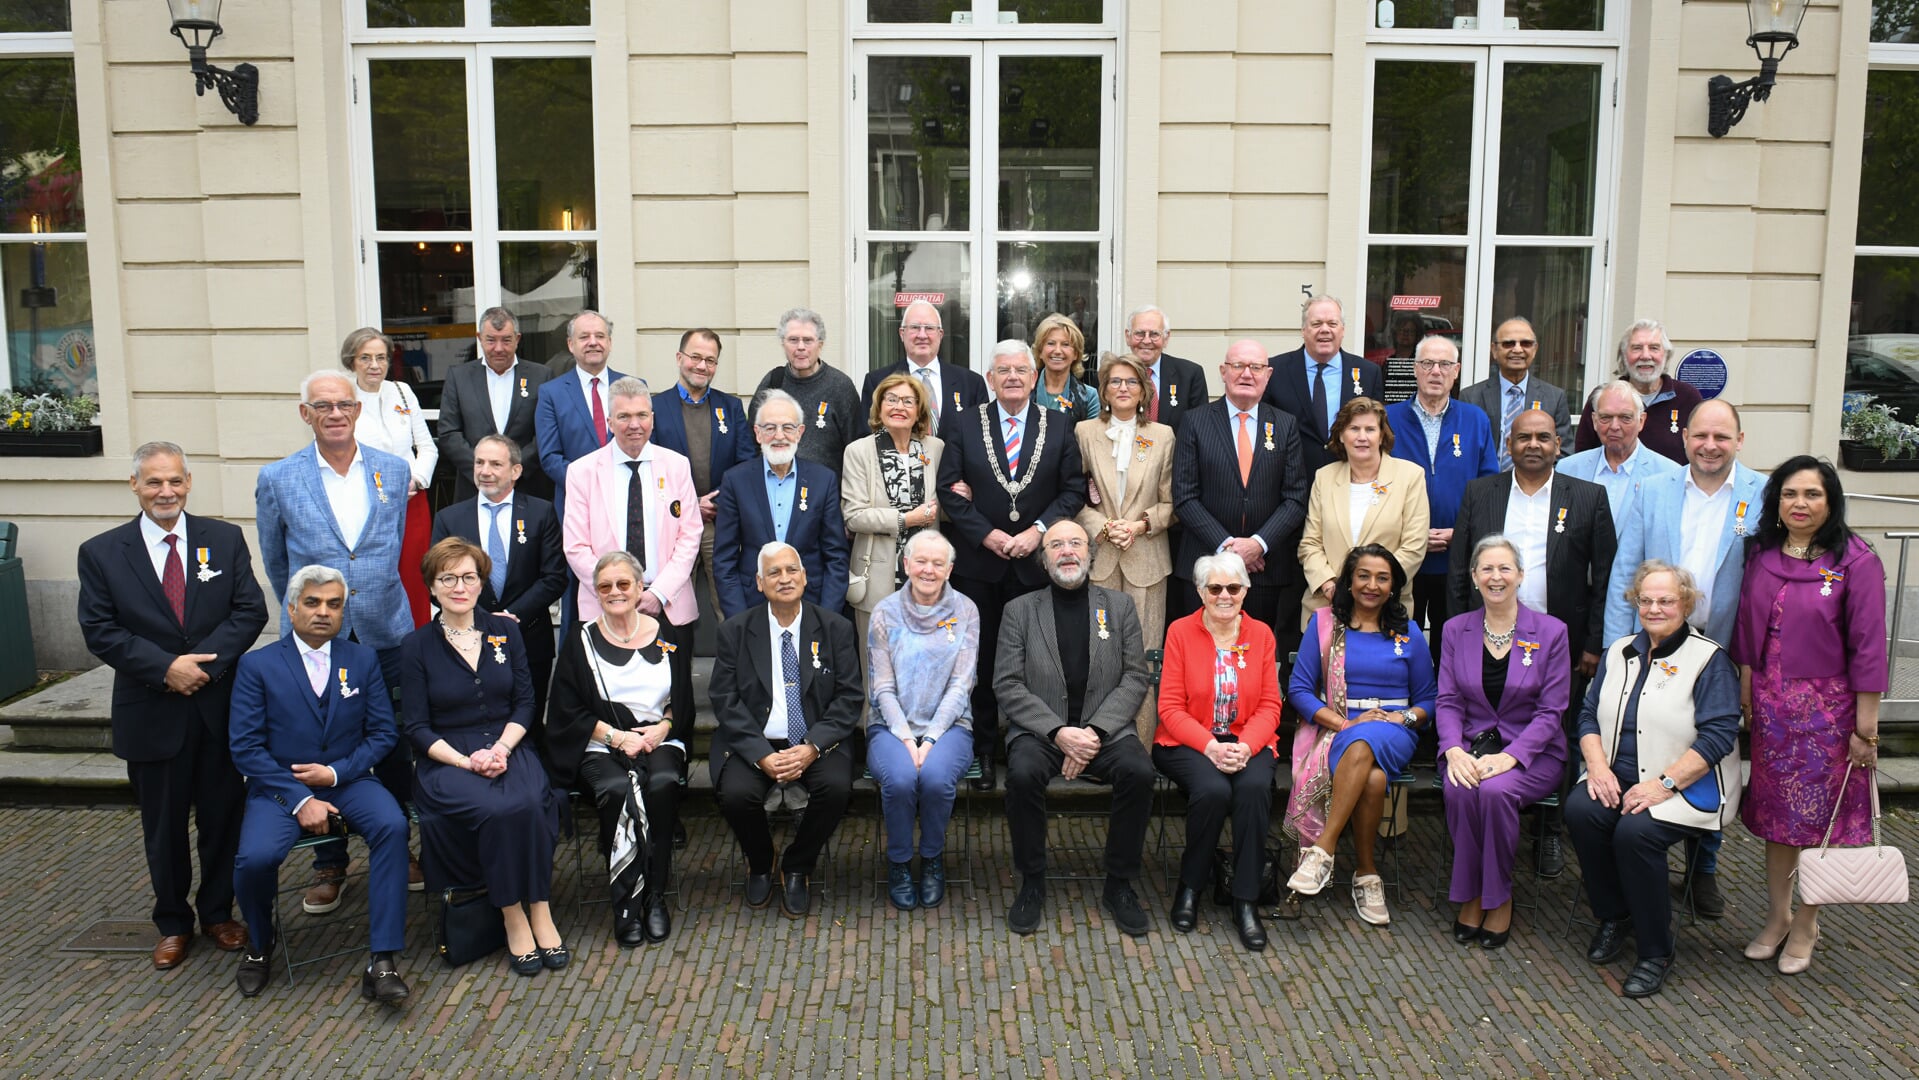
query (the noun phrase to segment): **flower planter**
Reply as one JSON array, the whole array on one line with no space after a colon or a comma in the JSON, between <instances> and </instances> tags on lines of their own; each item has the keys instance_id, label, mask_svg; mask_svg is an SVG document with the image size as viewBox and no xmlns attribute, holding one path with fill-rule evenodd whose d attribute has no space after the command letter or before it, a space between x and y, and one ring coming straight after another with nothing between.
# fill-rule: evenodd
<instances>
[{"instance_id":1,"label":"flower planter","mask_svg":"<svg viewBox=\"0 0 1919 1080\"><path fill-rule=\"evenodd\" d=\"M88 457L102 455L102 432L99 426L90 426L76 431L51 432L0 431L0 457Z\"/></svg>"},{"instance_id":2,"label":"flower planter","mask_svg":"<svg viewBox=\"0 0 1919 1080\"><path fill-rule=\"evenodd\" d=\"M1841 463L1847 470L1861 472L1892 471L1919 471L1919 454L1897 457L1888 459L1876 448L1866 443L1842 439L1839 444Z\"/></svg>"}]
</instances>

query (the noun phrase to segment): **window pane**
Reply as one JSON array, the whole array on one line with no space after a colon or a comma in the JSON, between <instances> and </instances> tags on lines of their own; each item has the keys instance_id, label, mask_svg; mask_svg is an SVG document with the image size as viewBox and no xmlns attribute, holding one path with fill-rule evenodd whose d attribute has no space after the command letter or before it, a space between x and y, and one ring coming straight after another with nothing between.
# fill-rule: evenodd
<instances>
[{"instance_id":1,"label":"window pane","mask_svg":"<svg viewBox=\"0 0 1919 1080\"><path fill-rule=\"evenodd\" d=\"M1097 57L1008 57L1000 62L999 228L1008 230L1093 231L1099 226L1099 165L1101 60Z\"/></svg>"},{"instance_id":2,"label":"window pane","mask_svg":"<svg viewBox=\"0 0 1919 1080\"><path fill-rule=\"evenodd\" d=\"M1382 61L1374 67L1375 109L1373 128L1370 229L1375 233L1463 235L1468 231L1474 91L1474 64Z\"/></svg>"},{"instance_id":3,"label":"window pane","mask_svg":"<svg viewBox=\"0 0 1919 1080\"><path fill-rule=\"evenodd\" d=\"M465 243L381 242L377 248L383 330L394 339L399 356L424 381L440 381L452 365L475 356L474 276L471 246Z\"/></svg>"},{"instance_id":4,"label":"window pane","mask_svg":"<svg viewBox=\"0 0 1919 1080\"><path fill-rule=\"evenodd\" d=\"M81 187L81 159L77 131L74 67L70 58L0 60L0 231L12 233L84 231L85 224Z\"/></svg>"},{"instance_id":5,"label":"window pane","mask_svg":"<svg viewBox=\"0 0 1919 1080\"><path fill-rule=\"evenodd\" d=\"M464 0L366 0L367 24L370 28L458 27L464 25L465 9Z\"/></svg>"},{"instance_id":6,"label":"window pane","mask_svg":"<svg viewBox=\"0 0 1919 1080\"><path fill-rule=\"evenodd\" d=\"M0 244L0 291L5 307L6 348L12 385L17 389L38 388L97 394L90 282L85 245L81 243Z\"/></svg>"},{"instance_id":7,"label":"window pane","mask_svg":"<svg viewBox=\"0 0 1919 1080\"><path fill-rule=\"evenodd\" d=\"M467 129L467 105L465 61L457 59L372 60L369 64L369 87L375 182L376 226L382 229L461 230L472 228Z\"/></svg>"},{"instance_id":8,"label":"window pane","mask_svg":"<svg viewBox=\"0 0 1919 1080\"><path fill-rule=\"evenodd\" d=\"M1603 22L1605 0L1507 0L1507 18L1517 18L1520 30L1595 31L1604 29Z\"/></svg>"},{"instance_id":9,"label":"window pane","mask_svg":"<svg viewBox=\"0 0 1919 1080\"><path fill-rule=\"evenodd\" d=\"M1002 15L1012 13L1020 24L1065 23L1100 23L1103 19L1103 0L1001 0L997 7Z\"/></svg>"},{"instance_id":10,"label":"window pane","mask_svg":"<svg viewBox=\"0 0 1919 1080\"><path fill-rule=\"evenodd\" d=\"M1033 332L1046 316L1057 313L1073 318L1085 337L1092 366L1097 367L1100 342L1098 261L1099 245L1094 242L1016 242L997 245L997 318L995 340L1018 339L1033 345Z\"/></svg>"},{"instance_id":11,"label":"window pane","mask_svg":"<svg viewBox=\"0 0 1919 1080\"><path fill-rule=\"evenodd\" d=\"M520 355L541 363L565 352L565 321L583 309L598 309L596 245L589 242L517 242L500 244L502 305L520 320L523 342Z\"/></svg>"},{"instance_id":12,"label":"window pane","mask_svg":"<svg viewBox=\"0 0 1919 1080\"><path fill-rule=\"evenodd\" d=\"M868 141L869 224L876 230L963 230L970 227L970 61L963 57L875 57L869 62Z\"/></svg>"},{"instance_id":13,"label":"window pane","mask_svg":"<svg viewBox=\"0 0 1919 1080\"><path fill-rule=\"evenodd\" d=\"M867 18L873 22L910 23L951 23L954 12L972 12L972 0L867 0Z\"/></svg>"},{"instance_id":14,"label":"window pane","mask_svg":"<svg viewBox=\"0 0 1919 1080\"><path fill-rule=\"evenodd\" d=\"M1538 342L1533 371L1567 393L1569 403L1576 411L1585 399L1586 348L1593 248L1537 248L1501 247L1495 254L1491 332L1502 320L1522 316L1532 322Z\"/></svg>"},{"instance_id":15,"label":"window pane","mask_svg":"<svg viewBox=\"0 0 1919 1080\"><path fill-rule=\"evenodd\" d=\"M1465 313L1466 247L1399 246L1375 245L1369 249L1362 342L1352 341L1353 327L1348 328L1348 346L1363 348L1363 355L1385 367L1385 397L1389 404L1413 397L1417 390L1412 364L1413 350L1423 336L1442 335L1461 345Z\"/></svg>"},{"instance_id":16,"label":"window pane","mask_svg":"<svg viewBox=\"0 0 1919 1080\"><path fill-rule=\"evenodd\" d=\"M1503 235L1591 235L1593 225L1601 69L1596 65L1540 64L1507 64L1504 70L1497 227Z\"/></svg>"},{"instance_id":17,"label":"window pane","mask_svg":"<svg viewBox=\"0 0 1919 1080\"><path fill-rule=\"evenodd\" d=\"M68 0L6 0L4 10L0 10L0 33L63 32L72 30Z\"/></svg>"},{"instance_id":18,"label":"window pane","mask_svg":"<svg viewBox=\"0 0 1919 1080\"><path fill-rule=\"evenodd\" d=\"M1914 168L1915 155L1919 155L1919 71L1871 70L1868 75L1857 236L1860 244L1919 247L1919 169Z\"/></svg>"},{"instance_id":19,"label":"window pane","mask_svg":"<svg viewBox=\"0 0 1919 1080\"><path fill-rule=\"evenodd\" d=\"M491 16L493 25L497 27L545 26L585 26L591 23L591 0L492 0Z\"/></svg>"},{"instance_id":20,"label":"window pane","mask_svg":"<svg viewBox=\"0 0 1919 1080\"><path fill-rule=\"evenodd\" d=\"M1897 410L1898 418L1908 423L1919 422L1919 258L1861 256L1856 258L1845 393L1872 393L1878 401Z\"/></svg>"},{"instance_id":21,"label":"window pane","mask_svg":"<svg viewBox=\"0 0 1919 1080\"><path fill-rule=\"evenodd\" d=\"M497 59L493 62L500 225L501 229L586 230L595 228L594 154L580 150L590 140L592 129L591 61L586 57L567 58Z\"/></svg>"},{"instance_id":22,"label":"window pane","mask_svg":"<svg viewBox=\"0 0 1919 1080\"><path fill-rule=\"evenodd\" d=\"M1475 29L1479 5L1477 0L1400 0L1395 4L1394 29ZM1374 19L1377 26L1378 5L1374 4Z\"/></svg>"},{"instance_id":23,"label":"window pane","mask_svg":"<svg viewBox=\"0 0 1919 1080\"><path fill-rule=\"evenodd\" d=\"M868 332L870 369L887 367L902 356L899 331L905 307L916 301L925 300L939 309L945 331L942 354L945 361L963 366L972 365L970 244L949 241L892 241L869 243Z\"/></svg>"},{"instance_id":24,"label":"window pane","mask_svg":"<svg viewBox=\"0 0 1919 1080\"><path fill-rule=\"evenodd\" d=\"M1872 6L1872 18L1870 30L1870 41L1878 42L1908 44L1919 42L1919 28L1914 27L1919 21L1919 4L1911 0L1876 0Z\"/></svg>"}]
</instances>

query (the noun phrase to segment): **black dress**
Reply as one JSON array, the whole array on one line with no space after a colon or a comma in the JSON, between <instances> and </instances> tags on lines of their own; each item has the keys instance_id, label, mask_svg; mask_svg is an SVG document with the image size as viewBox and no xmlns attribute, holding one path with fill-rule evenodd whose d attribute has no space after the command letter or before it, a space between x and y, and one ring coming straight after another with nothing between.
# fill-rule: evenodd
<instances>
[{"instance_id":1,"label":"black dress","mask_svg":"<svg viewBox=\"0 0 1919 1080\"><path fill-rule=\"evenodd\" d=\"M514 621L476 610L475 625L483 633L478 668L473 670L445 639L438 618L407 636L401 644L401 680L406 732L419 757L414 787L422 844L422 865L429 889L484 885L494 906L549 900L559 805L532 737L532 685L526 655ZM491 779L429 758L427 749L440 739L467 756L496 742L509 722L528 728L528 736L513 750L506 772Z\"/></svg>"}]
</instances>

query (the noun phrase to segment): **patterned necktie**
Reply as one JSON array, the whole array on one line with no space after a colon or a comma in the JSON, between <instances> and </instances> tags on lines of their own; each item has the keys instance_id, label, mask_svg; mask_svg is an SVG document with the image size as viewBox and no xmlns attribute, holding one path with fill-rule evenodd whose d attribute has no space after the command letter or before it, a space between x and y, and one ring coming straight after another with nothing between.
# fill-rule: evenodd
<instances>
[{"instance_id":1,"label":"patterned necktie","mask_svg":"<svg viewBox=\"0 0 1919 1080\"><path fill-rule=\"evenodd\" d=\"M305 654L310 684L316 696L324 696L326 679L326 657L318 650L309 650Z\"/></svg>"},{"instance_id":2,"label":"patterned necktie","mask_svg":"<svg viewBox=\"0 0 1919 1080\"><path fill-rule=\"evenodd\" d=\"M933 426L937 429L940 412L940 403L937 391L934 386L932 380L931 365L925 367L913 368L913 373L924 386L931 403L931 419Z\"/></svg>"},{"instance_id":3,"label":"patterned necktie","mask_svg":"<svg viewBox=\"0 0 1919 1080\"><path fill-rule=\"evenodd\" d=\"M185 575L178 546L179 536L170 534L165 537L168 548L162 575L162 587L177 621L185 627Z\"/></svg>"},{"instance_id":4,"label":"patterned necktie","mask_svg":"<svg viewBox=\"0 0 1919 1080\"><path fill-rule=\"evenodd\" d=\"M792 745L797 745L804 741L807 727L802 708L801 700L799 660L795 648L793 631L783 630L781 637L782 676L785 686L785 699L787 715L787 741Z\"/></svg>"},{"instance_id":5,"label":"patterned necktie","mask_svg":"<svg viewBox=\"0 0 1919 1080\"><path fill-rule=\"evenodd\" d=\"M1522 391L1518 385L1508 385L1506 393L1506 399L1502 412L1499 450L1498 455L1500 467L1502 471L1511 467L1512 463L1508 442L1512 426L1523 402Z\"/></svg>"},{"instance_id":6,"label":"patterned necktie","mask_svg":"<svg viewBox=\"0 0 1919 1080\"><path fill-rule=\"evenodd\" d=\"M1008 428L1005 443L1005 449L1009 476L1017 475L1019 469L1021 441L1018 418L1010 417L1006 421Z\"/></svg>"},{"instance_id":7,"label":"patterned necktie","mask_svg":"<svg viewBox=\"0 0 1919 1080\"><path fill-rule=\"evenodd\" d=\"M1330 366L1330 363L1317 363L1315 367L1312 390L1312 402L1315 418L1321 420L1324 425L1320 431L1330 433L1332 422L1324 376Z\"/></svg>"},{"instance_id":8,"label":"patterned necktie","mask_svg":"<svg viewBox=\"0 0 1919 1080\"><path fill-rule=\"evenodd\" d=\"M1147 409L1147 421L1158 423L1161 396L1157 388L1157 376L1155 372L1148 371L1148 384L1154 388Z\"/></svg>"},{"instance_id":9,"label":"patterned necktie","mask_svg":"<svg viewBox=\"0 0 1919 1080\"><path fill-rule=\"evenodd\" d=\"M488 526L486 550L491 562L489 581L496 603L502 602L506 577L507 555L508 550L501 536L499 526L499 514L511 504L502 503L485 506L493 516Z\"/></svg>"},{"instance_id":10,"label":"patterned necktie","mask_svg":"<svg viewBox=\"0 0 1919 1080\"><path fill-rule=\"evenodd\" d=\"M1238 415L1239 427L1237 435L1237 445L1239 472L1243 487L1249 484L1253 456L1252 441L1248 414L1242 413Z\"/></svg>"},{"instance_id":11,"label":"patterned necktie","mask_svg":"<svg viewBox=\"0 0 1919 1080\"><path fill-rule=\"evenodd\" d=\"M604 446L608 436L606 417L599 390L600 378L596 376L591 378L592 402L592 413L594 428L594 435L597 445Z\"/></svg>"},{"instance_id":12,"label":"patterned necktie","mask_svg":"<svg viewBox=\"0 0 1919 1080\"><path fill-rule=\"evenodd\" d=\"M644 569L646 564L646 531L644 489L640 474L641 461L631 461L626 463L631 471L627 499L626 549Z\"/></svg>"}]
</instances>

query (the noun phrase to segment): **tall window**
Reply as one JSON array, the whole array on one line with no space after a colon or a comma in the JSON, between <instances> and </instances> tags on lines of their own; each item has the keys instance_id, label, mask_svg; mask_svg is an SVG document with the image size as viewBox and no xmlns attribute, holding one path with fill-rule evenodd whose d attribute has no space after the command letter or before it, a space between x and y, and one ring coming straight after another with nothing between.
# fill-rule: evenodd
<instances>
[{"instance_id":1,"label":"tall window","mask_svg":"<svg viewBox=\"0 0 1919 1080\"><path fill-rule=\"evenodd\" d=\"M564 351L564 321L583 307L597 307L597 186L590 136L593 120L590 0L364 0L354 48L362 307L393 339L415 376L438 382L452 365L473 357L477 315L489 306L504 305L521 320L523 357L538 363Z\"/></svg>"},{"instance_id":2,"label":"tall window","mask_svg":"<svg viewBox=\"0 0 1919 1080\"><path fill-rule=\"evenodd\" d=\"M86 238L71 26L66 0L11 0L0 8L0 342L4 342L5 366L0 368L0 388L43 389L92 394L97 392L94 334Z\"/></svg>"},{"instance_id":3,"label":"tall window","mask_svg":"<svg viewBox=\"0 0 1919 1080\"><path fill-rule=\"evenodd\" d=\"M901 357L898 331L906 307L922 299L939 308L946 330L943 357L949 362L983 369L997 339L1027 339L1045 316L1059 312L1077 321L1092 355L1112 337L1115 90L1115 42L1103 0L853 0L857 8L853 99L856 165L852 288L863 310L853 335L851 363L858 368L884 367Z\"/></svg>"},{"instance_id":4,"label":"tall window","mask_svg":"<svg viewBox=\"0 0 1919 1080\"><path fill-rule=\"evenodd\" d=\"M1897 410L1899 420L1919 423L1919 177L1910 164L1919 149L1919 0L1874 3L1865 120L1845 391L1849 395L1864 393Z\"/></svg>"}]
</instances>

